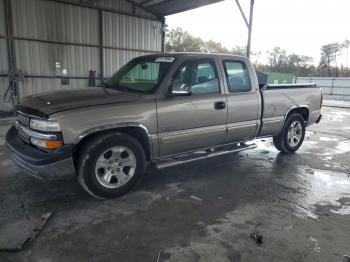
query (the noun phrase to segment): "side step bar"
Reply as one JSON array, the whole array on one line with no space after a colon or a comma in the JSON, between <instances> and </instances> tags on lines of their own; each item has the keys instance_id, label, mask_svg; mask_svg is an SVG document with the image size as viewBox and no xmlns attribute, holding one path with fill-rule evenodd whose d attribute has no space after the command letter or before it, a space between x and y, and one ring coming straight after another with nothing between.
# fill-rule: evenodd
<instances>
[{"instance_id":1,"label":"side step bar","mask_svg":"<svg viewBox=\"0 0 350 262\"><path fill-rule=\"evenodd\" d=\"M206 159L233 153L245 150L252 149L258 147L254 144L237 143L237 144L232 145L219 148L215 148L205 151L201 151L195 152L191 154L183 155L175 157L163 159L158 162L155 163L155 166L158 170L170 167L181 165L186 163L190 163L195 161L200 160Z\"/></svg>"}]
</instances>

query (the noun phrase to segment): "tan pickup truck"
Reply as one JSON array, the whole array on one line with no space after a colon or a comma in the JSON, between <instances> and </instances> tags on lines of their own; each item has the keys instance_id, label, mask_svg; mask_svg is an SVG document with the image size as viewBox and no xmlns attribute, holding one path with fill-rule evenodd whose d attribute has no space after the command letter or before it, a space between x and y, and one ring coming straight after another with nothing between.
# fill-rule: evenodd
<instances>
[{"instance_id":1,"label":"tan pickup truck","mask_svg":"<svg viewBox=\"0 0 350 262\"><path fill-rule=\"evenodd\" d=\"M321 116L322 96L321 89L312 84L259 86L255 70L249 60L243 57L212 54L177 53L148 55L131 60L100 87L77 90L65 90L30 96L24 99L17 108L17 122L7 133L7 145L15 162L26 171L34 176L48 179L69 174L76 174L82 186L93 196L104 198L116 197L127 192L136 186L141 179L149 162L159 169L256 147L251 141L259 137L272 137L276 148L284 153L294 153L303 143L306 126L320 122Z\"/></svg>"}]
</instances>

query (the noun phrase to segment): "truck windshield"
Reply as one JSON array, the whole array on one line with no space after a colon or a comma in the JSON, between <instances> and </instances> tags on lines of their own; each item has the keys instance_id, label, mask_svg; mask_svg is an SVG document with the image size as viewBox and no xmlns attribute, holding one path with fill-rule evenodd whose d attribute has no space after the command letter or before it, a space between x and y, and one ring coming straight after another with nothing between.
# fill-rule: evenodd
<instances>
[{"instance_id":1,"label":"truck windshield","mask_svg":"<svg viewBox=\"0 0 350 262\"><path fill-rule=\"evenodd\" d=\"M109 79L104 83L105 87L109 88L120 89L137 92L153 92L162 79L169 69L171 64L174 60L174 58L168 57L162 57L164 58L144 59L135 59L131 61L124 66L118 71Z\"/></svg>"}]
</instances>

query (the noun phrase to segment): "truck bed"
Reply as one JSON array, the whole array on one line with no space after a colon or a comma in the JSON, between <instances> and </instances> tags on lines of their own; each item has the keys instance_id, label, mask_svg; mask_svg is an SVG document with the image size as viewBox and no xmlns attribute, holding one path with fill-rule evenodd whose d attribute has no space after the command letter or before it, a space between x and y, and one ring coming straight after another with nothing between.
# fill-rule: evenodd
<instances>
[{"instance_id":1,"label":"truck bed","mask_svg":"<svg viewBox=\"0 0 350 262\"><path fill-rule=\"evenodd\" d=\"M302 83L300 84L276 84L264 85L261 89L265 90L278 89L287 89L304 88L317 88L316 84L312 83Z\"/></svg>"},{"instance_id":2,"label":"truck bed","mask_svg":"<svg viewBox=\"0 0 350 262\"><path fill-rule=\"evenodd\" d=\"M267 85L260 89L262 104L261 131L260 129L259 137L272 135L273 136L277 135L281 130L283 126L285 118L291 109L302 108L307 112L308 117L307 121L309 125L315 123L320 114L321 102L321 89L314 84L308 84L278 85Z\"/></svg>"}]
</instances>

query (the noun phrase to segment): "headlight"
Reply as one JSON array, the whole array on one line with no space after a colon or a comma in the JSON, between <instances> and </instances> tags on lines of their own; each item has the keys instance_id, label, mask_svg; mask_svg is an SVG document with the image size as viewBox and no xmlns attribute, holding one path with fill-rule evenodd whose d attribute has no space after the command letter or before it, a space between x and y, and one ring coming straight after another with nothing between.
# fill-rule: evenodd
<instances>
[{"instance_id":1,"label":"headlight","mask_svg":"<svg viewBox=\"0 0 350 262\"><path fill-rule=\"evenodd\" d=\"M60 131L60 127L58 122L54 121L42 120L35 119L31 119L30 124L30 128L35 130L47 132L56 132Z\"/></svg>"}]
</instances>

